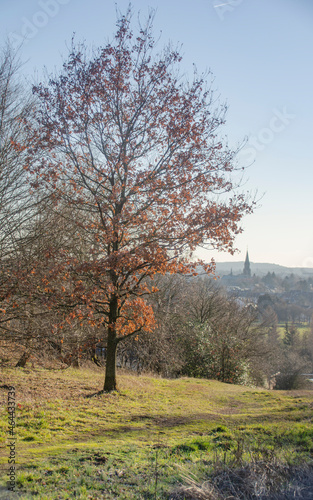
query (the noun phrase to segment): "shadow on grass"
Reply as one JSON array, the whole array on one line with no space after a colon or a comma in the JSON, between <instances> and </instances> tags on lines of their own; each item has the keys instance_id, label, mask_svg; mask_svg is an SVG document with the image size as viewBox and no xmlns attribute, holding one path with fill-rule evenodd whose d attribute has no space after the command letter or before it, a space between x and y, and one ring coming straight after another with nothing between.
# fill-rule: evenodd
<instances>
[{"instance_id":1,"label":"shadow on grass","mask_svg":"<svg viewBox=\"0 0 313 500\"><path fill-rule=\"evenodd\" d=\"M103 391L105 390L101 390L95 393L89 394L88 394L84 396L86 399L90 399L96 397L106 394L112 394L108 392Z\"/></svg>"}]
</instances>

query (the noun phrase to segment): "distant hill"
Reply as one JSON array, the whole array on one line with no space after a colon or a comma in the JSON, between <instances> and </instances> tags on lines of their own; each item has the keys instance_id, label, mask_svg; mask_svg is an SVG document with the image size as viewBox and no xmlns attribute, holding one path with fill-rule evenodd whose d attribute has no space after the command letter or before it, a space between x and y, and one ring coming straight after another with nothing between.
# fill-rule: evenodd
<instances>
[{"instance_id":1,"label":"distant hill","mask_svg":"<svg viewBox=\"0 0 313 500\"><path fill-rule=\"evenodd\" d=\"M313 277L313 268L303 268L301 267L291 268L275 264L267 263L256 263L250 262L251 274L254 274L258 276L265 276L268 272L272 273L273 271L276 275L283 276L294 274L304 278ZM216 263L216 274L219 276L228 275L232 271L234 275L241 274L243 270L244 266L244 261L240 261L236 262L220 262Z\"/></svg>"}]
</instances>

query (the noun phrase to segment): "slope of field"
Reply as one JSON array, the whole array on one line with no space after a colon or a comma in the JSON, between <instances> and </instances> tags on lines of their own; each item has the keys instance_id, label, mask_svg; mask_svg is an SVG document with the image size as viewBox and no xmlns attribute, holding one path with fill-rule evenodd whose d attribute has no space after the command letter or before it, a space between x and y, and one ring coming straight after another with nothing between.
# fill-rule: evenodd
<instances>
[{"instance_id":1,"label":"slope of field","mask_svg":"<svg viewBox=\"0 0 313 500\"><path fill-rule=\"evenodd\" d=\"M49 370L3 369L0 376L1 417L0 454L2 478L0 498L81 499L153 499L181 498L169 495L190 477L200 483L208 478L209 474L222 467L236 466L259 461L293 465L310 463L313 449L313 430L312 419L313 393L309 391L285 392L263 390L205 380L184 378L172 380L119 373L120 391L112 394L97 394L103 383L102 370L71 370L57 371ZM8 462L8 434L7 393L10 386L16 387L17 483L16 493L9 494L6 489Z\"/></svg>"}]
</instances>

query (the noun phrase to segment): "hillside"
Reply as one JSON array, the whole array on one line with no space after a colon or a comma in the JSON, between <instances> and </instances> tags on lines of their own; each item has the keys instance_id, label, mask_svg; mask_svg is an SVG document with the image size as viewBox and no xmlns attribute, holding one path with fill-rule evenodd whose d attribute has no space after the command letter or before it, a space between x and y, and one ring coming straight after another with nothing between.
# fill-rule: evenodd
<instances>
[{"instance_id":1,"label":"hillside","mask_svg":"<svg viewBox=\"0 0 313 500\"><path fill-rule=\"evenodd\" d=\"M301 470L305 477L311 470L307 469L313 447L312 407L313 393L308 391L287 392L269 391L206 380L185 378L173 380L119 373L120 392L100 395L96 393L103 385L103 370L26 370L5 368L0 377L1 417L1 451L0 455L2 474L0 498L17 498L6 491L5 478L7 463L7 392L9 386L14 386L16 393L18 469L17 477L18 499L25 500L36 496L42 500L79 498L77 499L181 499L186 497L181 493L193 480L193 490L211 477L212 481L227 467L243 467L246 472L253 460L254 473L260 467L260 477L264 477L264 467L270 469L280 463L275 482L280 486L280 473L285 484L293 460L297 461L297 482Z\"/></svg>"},{"instance_id":2,"label":"hillside","mask_svg":"<svg viewBox=\"0 0 313 500\"><path fill-rule=\"evenodd\" d=\"M313 276L313 268L305 268L299 267L291 268L283 266L277 264L265 263L258 263L250 262L251 271L252 275L255 274L258 276L265 276L268 272L273 273L282 277L292 274L292 273L301 277L306 278ZM233 274L238 274L242 273L244 265L244 261L239 261L237 262L218 262L216 265L216 274L220 276L230 274L232 269Z\"/></svg>"}]
</instances>

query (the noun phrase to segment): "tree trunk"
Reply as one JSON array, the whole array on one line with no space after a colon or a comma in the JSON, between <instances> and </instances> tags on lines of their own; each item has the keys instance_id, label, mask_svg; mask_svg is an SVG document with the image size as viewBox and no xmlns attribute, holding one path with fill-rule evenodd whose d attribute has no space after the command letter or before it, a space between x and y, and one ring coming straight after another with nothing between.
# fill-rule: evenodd
<instances>
[{"instance_id":1,"label":"tree trunk","mask_svg":"<svg viewBox=\"0 0 313 500\"><path fill-rule=\"evenodd\" d=\"M80 367L79 358L78 354L75 354L72 359L71 362L72 369L73 368L79 369Z\"/></svg>"},{"instance_id":2,"label":"tree trunk","mask_svg":"<svg viewBox=\"0 0 313 500\"><path fill-rule=\"evenodd\" d=\"M106 357L106 369L105 376L104 391L107 392L117 390L116 373L116 361L117 341L114 335L109 331L107 346Z\"/></svg>"},{"instance_id":3,"label":"tree trunk","mask_svg":"<svg viewBox=\"0 0 313 500\"><path fill-rule=\"evenodd\" d=\"M24 352L15 366L16 367L20 367L24 368L31 355L29 352Z\"/></svg>"},{"instance_id":4,"label":"tree trunk","mask_svg":"<svg viewBox=\"0 0 313 500\"><path fill-rule=\"evenodd\" d=\"M71 365L74 368L79 369L80 367L79 347L79 343L76 337L76 345L74 351L72 352Z\"/></svg>"},{"instance_id":5,"label":"tree trunk","mask_svg":"<svg viewBox=\"0 0 313 500\"><path fill-rule=\"evenodd\" d=\"M107 392L117 390L116 375L116 354L118 342L117 338L116 329L116 322L118 314L118 300L116 295L112 295L109 306L109 313L108 336L107 342L106 361L106 371L105 376L104 391Z\"/></svg>"}]
</instances>

